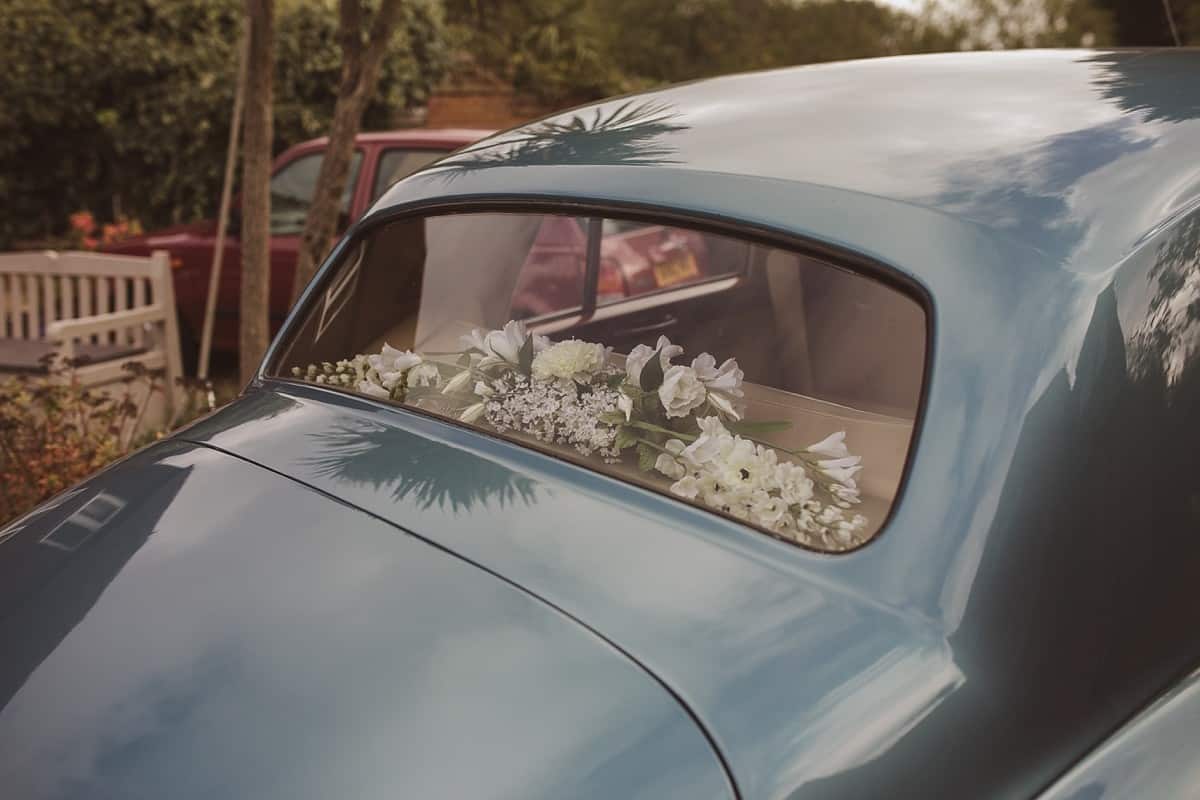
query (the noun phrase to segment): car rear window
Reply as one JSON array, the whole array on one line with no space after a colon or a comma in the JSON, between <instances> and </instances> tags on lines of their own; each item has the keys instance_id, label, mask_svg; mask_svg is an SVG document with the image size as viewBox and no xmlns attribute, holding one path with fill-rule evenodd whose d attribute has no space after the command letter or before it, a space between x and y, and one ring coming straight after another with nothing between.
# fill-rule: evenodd
<instances>
[{"instance_id":1,"label":"car rear window","mask_svg":"<svg viewBox=\"0 0 1200 800\"><path fill-rule=\"evenodd\" d=\"M917 417L925 359L925 313L918 302L889 284L804 253L696 228L650 221L549 214L463 213L402 219L377 227L352 244L314 296L270 371L275 375L354 393L457 421L734 518L782 539L822 551L845 551L861 545L878 533L897 494Z\"/></svg>"}]
</instances>

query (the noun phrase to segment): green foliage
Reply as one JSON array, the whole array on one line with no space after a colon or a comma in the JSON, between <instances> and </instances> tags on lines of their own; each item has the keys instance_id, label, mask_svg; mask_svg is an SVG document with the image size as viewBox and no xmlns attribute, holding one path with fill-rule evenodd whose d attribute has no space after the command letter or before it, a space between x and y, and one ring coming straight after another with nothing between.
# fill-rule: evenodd
<instances>
[{"instance_id":1,"label":"green foliage","mask_svg":"<svg viewBox=\"0 0 1200 800\"><path fill-rule=\"evenodd\" d=\"M0 190L6 201L0 220L0 248L62 232L68 212L88 208L107 220L123 215L140 219L148 228L213 215L222 172L236 69L236 46L242 6L238 0L0 0L0 75ZM333 109L340 67L336 6L329 2L282 3L277 12L276 150L326 132ZM365 128L389 126L395 113L424 98L446 61L440 9L432 2L410 2L391 57L385 63L378 94L365 115Z\"/></svg>"},{"instance_id":2,"label":"green foliage","mask_svg":"<svg viewBox=\"0 0 1200 800\"><path fill-rule=\"evenodd\" d=\"M1112 44L1112 14L1098 7L1092 0L971 0L963 4L960 18L965 35L961 44L966 48L1084 47Z\"/></svg>"},{"instance_id":3,"label":"green foliage","mask_svg":"<svg viewBox=\"0 0 1200 800\"><path fill-rule=\"evenodd\" d=\"M445 0L446 17L454 47L470 54L476 62L512 83L520 91L551 105L559 105L602 97L628 88L628 83L615 62L602 23L604 3L593 0Z\"/></svg>"},{"instance_id":4,"label":"green foliage","mask_svg":"<svg viewBox=\"0 0 1200 800\"><path fill-rule=\"evenodd\" d=\"M578 102L639 88L732 72L841 59L952 49L957 41L952 36L910 14L864 0L690 0L684 3L655 0L446 0L447 15L454 41L485 67L513 82L516 89L556 105Z\"/></svg>"},{"instance_id":5,"label":"green foliage","mask_svg":"<svg viewBox=\"0 0 1200 800\"><path fill-rule=\"evenodd\" d=\"M640 442L637 446L638 467L642 471L647 472L653 470L657 459L658 453L651 445L645 442Z\"/></svg>"},{"instance_id":6,"label":"green foliage","mask_svg":"<svg viewBox=\"0 0 1200 800\"><path fill-rule=\"evenodd\" d=\"M641 82L655 83L782 66L952 48L952 42L921 26L917 17L865 0L817 0L801 3L778 0L696 0L684 3L660 3L653 0L612 0L603 4L608 21L606 37L623 70Z\"/></svg>"}]
</instances>

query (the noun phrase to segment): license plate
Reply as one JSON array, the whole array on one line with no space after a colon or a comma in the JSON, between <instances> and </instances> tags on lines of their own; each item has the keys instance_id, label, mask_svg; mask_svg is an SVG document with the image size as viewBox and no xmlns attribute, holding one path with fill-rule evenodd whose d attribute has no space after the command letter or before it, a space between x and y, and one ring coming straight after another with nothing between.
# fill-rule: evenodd
<instances>
[{"instance_id":1,"label":"license plate","mask_svg":"<svg viewBox=\"0 0 1200 800\"><path fill-rule=\"evenodd\" d=\"M698 278L700 274L695 257L690 253L686 253L653 265L653 270L657 284L660 288L674 285Z\"/></svg>"}]
</instances>

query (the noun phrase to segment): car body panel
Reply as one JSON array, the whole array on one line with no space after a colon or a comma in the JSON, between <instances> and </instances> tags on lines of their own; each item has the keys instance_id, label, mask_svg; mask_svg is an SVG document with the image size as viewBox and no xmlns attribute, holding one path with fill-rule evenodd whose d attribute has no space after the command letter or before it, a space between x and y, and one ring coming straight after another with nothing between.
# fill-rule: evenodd
<instances>
[{"instance_id":1,"label":"car body panel","mask_svg":"<svg viewBox=\"0 0 1200 800\"><path fill-rule=\"evenodd\" d=\"M879 737L844 763L817 765L802 733L840 697L868 696L889 682L881 665L828 673L799 689L792 678L856 650L850 643L809 652L798 642L852 629L837 612L804 618L805 634L748 642L737 630L759 630L766 612L751 599L768 584L749 583L729 593L738 600L708 609L709 597L678 598L661 577L663 607L696 604L713 612L702 636L745 645L749 661L761 646L793 667L776 672L675 664L665 627L652 625L654 587L638 593L640 619L606 619L628 640L644 626L654 629L633 651L675 686L713 733L746 797L1033 795L1200 661L1200 643L1178 633L1200 625L1200 610L1189 599L1200 561L1200 430L1190 410L1200 406L1194 329L1175 311L1200 274L1200 57L1196 51L956 54L840 64L702 81L571 113L494 137L394 186L362 220L359 231L408 214L502 208L631 213L790 241L909 288L927 304L930 328L924 402L906 480L886 528L867 548L845 557L811 556L728 524L722 536L781 569L803 569L804 577L785 586L835 585L837 597L886 611L847 639L886 642L877 653L906 651L898 631L931 660L920 671L929 677L928 708L876 728L871 713L846 701L841 731L857 732L851 719ZM562 512L524 515L506 525L544 532L536 544L495 548L500 572L547 557L555 537L629 529L621 540L659 529L645 521L578 523ZM735 722L740 708L776 708L790 700L792 713L754 731ZM581 558L559 581L520 573L533 591L571 591L589 564ZM580 475L614 506L632 504L631 489ZM583 619L612 611L593 595L575 604L552 596ZM594 122L640 105L651 110L624 129ZM866 124L852 111L879 103L893 112L886 124ZM747 128L776 133L769 146L733 147ZM611 594L632 591L618 569L596 567ZM467 523L414 525L443 542ZM717 523L694 511L685 525L699 539ZM249 447L258 457L276 459L267 437ZM763 695L735 700L711 682ZM685 548L671 568L684 573L695 556ZM625 566L652 560L634 548ZM903 180L907 170L926 174L923 184ZM484 548L482 535L454 546ZM759 613L737 616L736 601Z\"/></svg>"},{"instance_id":2,"label":"car body panel","mask_svg":"<svg viewBox=\"0 0 1200 800\"><path fill-rule=\"evenodd\" d=\"M173 443L143 452L4 533L4 606L0 619L5 654L0 670L0 782L11 798L118 797L561 797L565 786L573 797L731 798L721 763L688 714L656 680L604 640L514 586L379 520L254 465L212 450Z\"/></svg>"},{"instance_id":3,"label":"car body panel","mask_svg":"<svg viewBox=\"0 0 1200 800\"><path fill-rule=\"evenodd\" d=\"M1117 800L1125 798L1182 798L1194 796L1200 783L1200 761L1196 757L1196 738L1200 728L1200 674L1193 673L1121 730L1095 752L1065 775L1041 796L1039 800Z\"/></svg>"}]
</instances>

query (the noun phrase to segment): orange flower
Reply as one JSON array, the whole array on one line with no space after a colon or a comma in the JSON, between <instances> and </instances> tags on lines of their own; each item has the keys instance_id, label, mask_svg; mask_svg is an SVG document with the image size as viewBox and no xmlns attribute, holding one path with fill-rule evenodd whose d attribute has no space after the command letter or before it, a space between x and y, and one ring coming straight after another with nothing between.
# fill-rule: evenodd
<instances>
[{"instance_id":1,"label":"orange flower","mask_svg":"<svg viewBox=\"0 0 1200 800\"><path fill-rule=\"evenodd\" d=\"M69 218L69 222L72 229L86 235L91 234L95 229L96 225L94 217L90 211L84 210L71 214Z\"/></svg>"}]
</instances>

